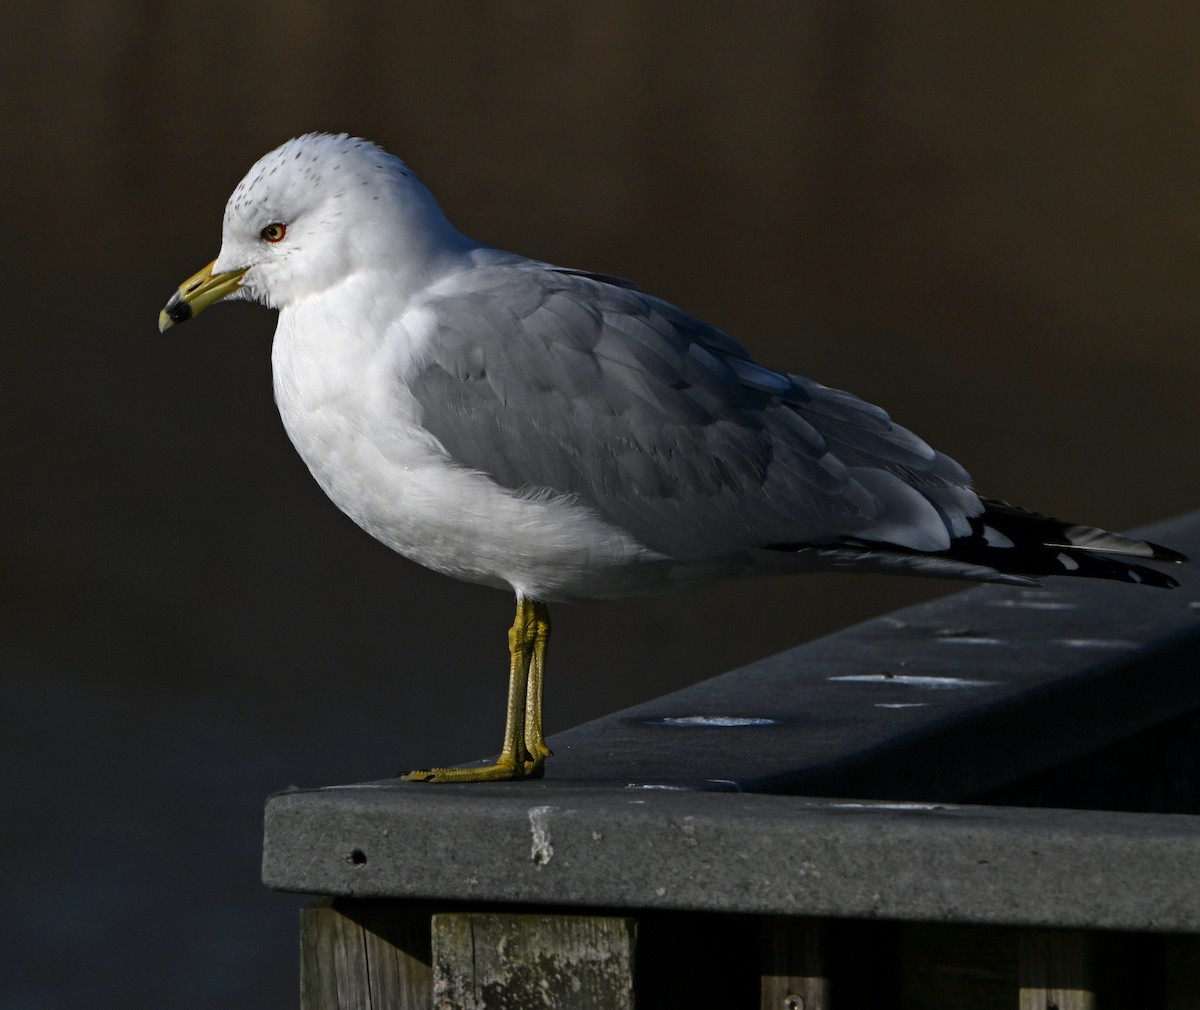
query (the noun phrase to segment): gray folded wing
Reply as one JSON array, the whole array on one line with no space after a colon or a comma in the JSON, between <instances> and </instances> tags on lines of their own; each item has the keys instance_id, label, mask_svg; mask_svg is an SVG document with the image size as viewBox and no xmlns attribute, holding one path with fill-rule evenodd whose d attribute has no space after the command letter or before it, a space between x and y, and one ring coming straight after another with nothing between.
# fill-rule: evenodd
<instances>
[{"instance_id":1,"label":"gray folded wing","mask_svg":"<svg viewBox=\"0 0 1200 1010\"><path fill-rule=\"evenodd\" d=\"M961 467L891 421L885 412L846 393L761 367L732 339L664 302L614 280L525 261L479 268L427 304L438 322L429 360L410 382L424 425L458 465L484 472L506 488L533 493L544 489L569 494L652 549L683 559L723 556L753 547L869 541L891 543L915 550L944 550L982 508Z\"/></svg>"}]
</instances>

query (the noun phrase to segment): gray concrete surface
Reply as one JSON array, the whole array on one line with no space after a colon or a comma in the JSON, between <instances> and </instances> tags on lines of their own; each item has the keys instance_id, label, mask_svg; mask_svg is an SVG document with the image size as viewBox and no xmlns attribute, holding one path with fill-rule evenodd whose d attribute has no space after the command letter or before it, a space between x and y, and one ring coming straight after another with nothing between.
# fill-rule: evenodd
<instances>
[{"instance_id":1,"label":"gray concrete surface","mask_svg":"<svg viewBox=\"0 0 1200 1010\"><path fill-rule=\"evenodd\" d=\"M528 783L493 789L450 787L435 792L381 784L277 795L267 807L264 879L271 887L344 896L655 910L674 909L1162 931L1200 932L1200 823L1195 817L861 801L815 800L776 796Z\"/></svg>"}]
</instances>

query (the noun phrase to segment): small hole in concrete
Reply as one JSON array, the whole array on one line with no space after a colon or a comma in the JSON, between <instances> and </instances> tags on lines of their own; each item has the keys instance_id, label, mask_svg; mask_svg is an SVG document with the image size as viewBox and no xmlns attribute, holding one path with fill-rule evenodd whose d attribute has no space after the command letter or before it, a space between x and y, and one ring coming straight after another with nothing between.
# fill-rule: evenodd
<instances>
[{"instance_id":1,"label":"small hole in concrete","mask_svg":"<svg viewBox=\"0 0 1200 1010\"><path fill-rule=\"evenodd\" d=\"M367 861L367 855L360 849L353 849L349 856L349 862L354 866L359 867L365 865Z\"/></svg>"}]
</instances>

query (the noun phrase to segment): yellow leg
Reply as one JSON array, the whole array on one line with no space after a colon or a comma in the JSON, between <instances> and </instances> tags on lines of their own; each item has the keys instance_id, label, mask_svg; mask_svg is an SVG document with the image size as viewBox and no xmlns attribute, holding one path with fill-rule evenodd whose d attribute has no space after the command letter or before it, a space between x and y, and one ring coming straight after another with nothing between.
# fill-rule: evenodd
<instances>
[{"instance_id":1,"label":"yellow leg","mask_svg":"<svg viewBox=\"0 0 1200 1010\"><path fill-rule=\"evenodd\" d=\"M548 606L540 602L534 604L533 617L533 644L525 703L524 738L525 742L526 774L532 777L541 777L545 759L552 755L543 734L542 703L545 655L550 633Z\"/></svg>"},{"instance_id":2,"label":"yellow leg","mask_svg":"<svg viewBox=\"0 0 1200 1010\"><path fill-rule=\"evenodd\" d=\"M544 603L521 598L517 600L516 616L509 634L510 667L506 722L502 750L496 762L485 766L458 768L436 768L412 771L400 777L407 781L456 782L492 781L540 777L544 760L550 753L542 735L541 698L545 649L549 633L548 609Z\"/></svg>"}]
</instances>

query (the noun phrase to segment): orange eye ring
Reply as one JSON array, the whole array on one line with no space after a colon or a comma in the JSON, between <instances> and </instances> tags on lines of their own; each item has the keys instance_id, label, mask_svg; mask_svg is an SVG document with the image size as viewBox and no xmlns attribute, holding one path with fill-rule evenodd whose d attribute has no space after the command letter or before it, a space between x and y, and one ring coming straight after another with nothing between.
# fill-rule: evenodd
<instances>
[{"instance_id":1,"label":"orange eye ring","mask_svg":"<svg viewBox=\"0 0 1200 1010\"><path fill-rule=\"evenodd\" d=\"M286 234L287 228L286 224L279 222L269 224L262 229L259 236L266 242L275 243L282 241Z\"/></svg>"}]
</instances>

